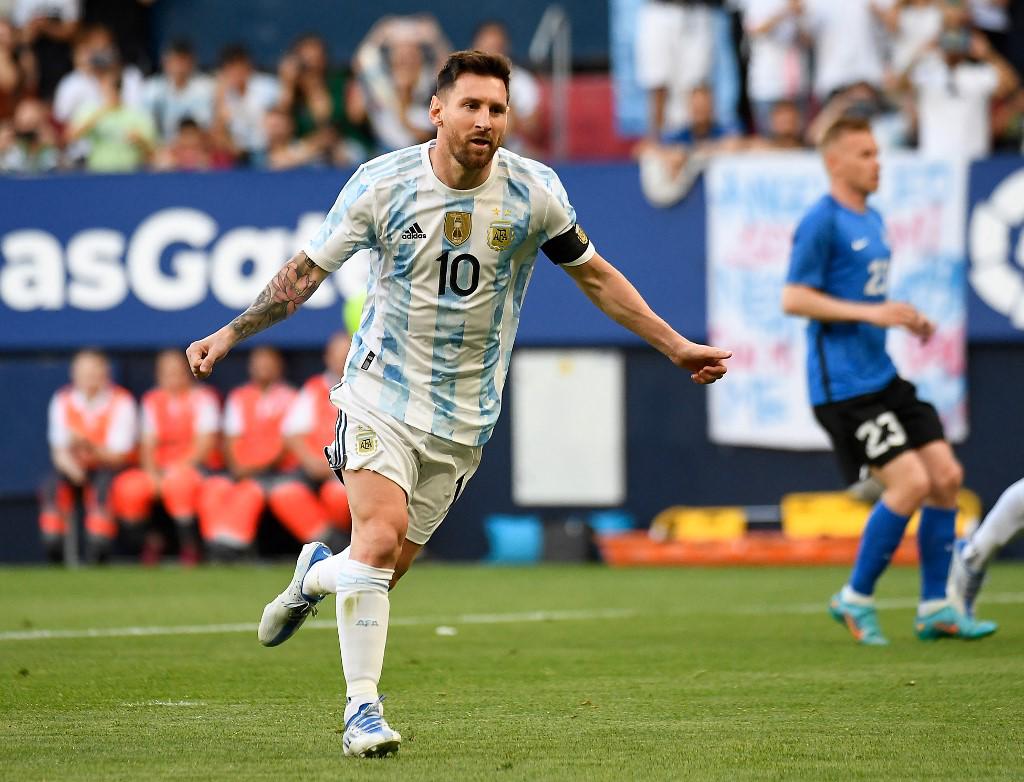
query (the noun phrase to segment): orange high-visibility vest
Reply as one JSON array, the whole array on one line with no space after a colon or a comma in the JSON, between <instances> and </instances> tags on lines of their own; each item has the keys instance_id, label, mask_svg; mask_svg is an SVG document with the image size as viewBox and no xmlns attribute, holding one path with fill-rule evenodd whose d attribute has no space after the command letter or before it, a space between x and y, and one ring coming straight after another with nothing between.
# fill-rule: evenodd
<instances>
[{"instance_id":1,"label":"orange high-visibility vest","mask_svg":"<svg viewBox=\"0 0 1024 782\"><path fill-rule=\"evenodd\" d=\"M296 390L284 383L276 383L264 391L254 384L247 384L232 391L227 403L236 407L241 415L242 431L237 435L231 447L236 463L248 467L264 468L291 469L298 465L298 459L289 453L282 458L284 441L282 430L283 420L296 395Z\"/></svg>"},{"instance_id":2,"label":"orange high-visibility vest","mask_svg":"<svg viewBox=\"0 0 1024 782\"><path fill-rule=\"evenodd\" d=\"M156 446L154 454L157 465L163 469L180 461L191 453L197 435L196 426L200 409L207 404L219 405L216 394L207 387L195 386L177 394L158 388L152 389L144 395L141 403L155 425ZM212 452L203 463L212 468L217 466L215 457Z\"/></svg>"},{"instance_id":3,"label":"orange high-visibility vest","mask_svg":"<svg viewBox=\"0 0 1024 782\"><path fill-rule=\"evenodd\" d=\"M97 410L82 409L74 404L73 387L67 386L58 392L59 403L63 409L65 422L70 431L98 448L106 448L111 422L118 405L131 398L130 392L120 386L111 386L108 390L107 403ZM96 467L96 461L88 451L78 452L76 449L76 456L86 469Z\"/></svg>"},{"instance_id":4,"label":"orange high-visibility vest","mask_svg":"<svg viewBox=\"0 0 1024 782\"><path fill-rule=\"evenodd\" d=\"M303 387L303 393L310 394L314 401L313 410L313 419L310 430L306 434L304 439L308 448L315 454L321 454L324 447L333 443L335 439L338 410L331 402L329 397L332 384L324 374L318 374L307 381Z\"/></svg>"}]
</instances>

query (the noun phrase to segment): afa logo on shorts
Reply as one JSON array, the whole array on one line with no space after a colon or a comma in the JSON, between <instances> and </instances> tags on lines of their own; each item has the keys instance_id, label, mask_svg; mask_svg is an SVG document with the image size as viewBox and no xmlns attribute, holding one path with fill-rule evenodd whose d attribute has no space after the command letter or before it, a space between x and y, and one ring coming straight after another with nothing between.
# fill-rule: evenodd
<instances>
[{"instance_id":1,"label":"afa logo on shorts","mask_svg":"<svg viewBox=\"0 0 1024 782\"><path fill-rule=\"evenodd\" d=\"M369 455L376 452L378 445L378 441L376 433L372 429L361 427L356 430L355 438L356 440L356 452L360 455Z\"/></svg>"}]
</instances>

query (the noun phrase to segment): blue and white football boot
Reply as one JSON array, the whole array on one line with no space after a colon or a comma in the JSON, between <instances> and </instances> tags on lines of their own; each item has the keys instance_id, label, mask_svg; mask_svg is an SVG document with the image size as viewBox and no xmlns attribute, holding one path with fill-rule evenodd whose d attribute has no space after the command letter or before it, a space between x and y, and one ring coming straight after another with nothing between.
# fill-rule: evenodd
<instances>
[{"instance_id":1,"label":"blue and white football boot","mask_svg":"<svg viewBox=\"0 0 1024 782\"><path fill-rule=\"evenodd\" d=\"M258 637L261 644L268 647L278 645L289 639L299 628L309 615L316 615L316 606L323 599L323 595L307 596L302 591L302 586L305 575L314 564L331 556L332 552L324 543L312 542L304 545L299 554L293 577L286 589L265 606L258 631Z\"/></svg>"},{"instance_id":2,"label":"blue and white football boot","mask_svg":"<svg viewBox=\"0 0 1024 782\"><path fill-rule=\"evenodd\" d=\"M344 755L368 758L383 757L398 753L401 743L401 735L390 727L384 719L382 703L385 696L380 696L377 700L360 706L358 710L346 723L343 739Z\"/></svg>"},{"instance_id":3,"label":"blue and white football boot","mask_svg":"<svg viewBox=\"0 0 1024 782\"><path fill-rule=\"evenodd\" d=\"M974 618L974 608L976 600L985 580L986 571L984 567L979 568L973 567L964 555L967 541L963 539L955 541L947 586L947 594L950 600L959 611L970 618Z\"/></svg>"}]
</instances>

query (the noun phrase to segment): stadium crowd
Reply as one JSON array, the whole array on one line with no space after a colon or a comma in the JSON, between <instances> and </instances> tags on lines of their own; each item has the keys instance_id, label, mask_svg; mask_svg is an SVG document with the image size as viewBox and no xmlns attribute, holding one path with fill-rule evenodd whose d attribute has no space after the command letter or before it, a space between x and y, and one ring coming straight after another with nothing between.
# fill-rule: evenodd
<instances>
[{"instance_id":1,"label":"stadium crowd","mask_svg":"<svg viewBox=\"0 0 1024 782\"><path fill-rule=\"evenodd\" d=\"M337 412L329 401L329 389L340 380L350 343L348 335L341 331L330 339L324 353L324 371L309 378L299 391L284 380L282 355L273 347L257 347L249 353L248 382L230 391L223 405L215 391L195 381L181 349L164 350L155 357L155 386L137 402L129 392L113 382L108 357L93 348L78 352L71 361L70 383L56 392L49 405L48 438L54 470L42 485L39 523L44 546L51 561L63 561L69 530L79 529L75 515L81 507L87 560L101 563L115 552L115 544L149 564L158 563L169 543L177 546L183 564L194 564L202 557L228 562L252 553L260 522L267 510L299 542L328 541L343 549L351 522L346 490L329 468L322 450L335 440Z\"/></svg>"},{"instance_id":2,"label":"stadium crowd","mask_svg":"<svg viewBox=\"0 0 1024 782\"><path fill-rule=\"evenodd\" d=\"M297 39L268 73L243 45L226 46L215 64L199 63L191 41L170 40L154 58L147 50L146 0L113 5L89 0L10 0L0 4L0 172L29 173L75 169L92 171L203 170L242 166L277 169L314 165L354 165L382 152L423 141L431 135L426 110L437 65L453 48L437 20L427 15L382 17L366 34L349 63L332 62L324 37L310 34ZM1024 95L1017 72L1024 55L1010 0L646 0L637 13L636 79L650 94L649 133L639 152L656 152L674 175L691 159L723 149L797 148L814 143L831 118L848 111L868 117L885 146L917 146L929 154L979 157L994 149L1019 151L1024 137ZM544 156L543 85L524 68L515 67L511 92L515 121L511 147ZM482 23L467 47L509 53L509 36L500 21ZM730 78L736 88L722 90Z\"/></svg>"}]
</instances>

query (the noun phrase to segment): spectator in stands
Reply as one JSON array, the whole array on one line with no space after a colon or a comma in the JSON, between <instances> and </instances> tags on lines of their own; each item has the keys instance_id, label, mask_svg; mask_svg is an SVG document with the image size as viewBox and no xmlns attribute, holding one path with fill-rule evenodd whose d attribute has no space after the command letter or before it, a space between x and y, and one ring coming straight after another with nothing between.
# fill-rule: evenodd
<instances>
[{"instance_id":1,"label":"spectator in stands","mask_svg":"<svg viewBox=\"0 0 1024 782\"><path fill-rule=\"evenodd\" d=\"M284 361L278 351L266 346L253 349L249 359L249 383L228 393L224 413L225 457L230 478L218 476L208 479L200 511L200 528L210 554L214 559L233 559L251 549L263 510L267 505L285 528L304 541L330 527L315 495L294 473L300 463L286 445L282 425L296 397L295 389L284 381Z\"/></svg>"},{"instance_id":2,"label":"spectator in stands","mask_svg":"<svg viewBox=\"0 0 1024 782\"><path fill-rule=\"evenodd\" d=\"M219 401L215 392L195 382L181 349L167 349L158 354L156 361L156 386L142 397L141 409L140 468L125 471L121 479L124 484L122 516L143 526L149 518L157 496L173 521L178 535L180 560L187 565L198 563L200 554L196 517L204 480L204 471L218 468L220 464L216 448L220 424ZM158 563L164 548L163 538L151 528L142 551L143 564Z\"/></svg>"},{"instance_id":3,"label":"spectator in stands","mask_svg":"<svg viewBox=\"0 0 1024 782\"><path fill-rule=\"evenodd\" d=\"M215 141L222 147L230 150L247 163L249 157L266 149L267 141L265 131L264 116L268 110L277 105L280 97L278 80L268 74L256 72L248 51L240 45L232 45L223 50L216 78L214 108L214 125Z\"/></svg>"},{"instance_id":4,"label":"spectator in stands","mask_svg":"<svg viewBox=\"0 0 1024 782\"><path fill-rule=\"evenodd\" d=\"M8 19L0 17L0 121L12 118L20 98L35 93L37 84L37 66L31 50L19 43L17 30Z\"/></svg>"},{"instance_id":5,"label":"spectator in stands","mask_svg":"<svg viewBox=\"0 0 1024 782\"><path fill-rule=\"evenodd\" d=\"M121 68L116 64L101 70L99 78L102 100L99 106L85 106L73 117L68 135L69 142L88 141L88 151L84 167L91 172L104 173L137 171L145 166L156 147L156 130L151 117L145 110L125 105L122 101Z\"/></svg>"},{"instance_id":6,"label":"spectator in stands","mask_svg":"<svg viewBox=\"0 0 1024 782\"><path fill-rule=\"evenodd\" d=\"M806 48L809 40L803 28L804 0L745 0L743 11L743 28L750 47L747 75L747 87L755 124L755 131L763 136L770 135L773 109L779 101L788 101L796 105L802 117L805 113L809 89L809 77Z\"/></svg>"},{"instance_id":7,"label":"spectator in stands","mask_svg":"<svg viewBox=\"0 0 1024 782\"><path fill-rule=\"evenodd\" d=\"M98 107L104 103L105 97L101 83L104 77L117 70L120 78L120 102L127 107L138 108L143 106L143 76L137 67L129 65L122 68L120 57L109 30L101 26L89 26L83 28L76 37L74 51L74 70L66 74L58 84L53 104L53 115L60 125L66 125L85 109Z\"/></svg>"},{"instance_id":8,"label":"spectator in stands","mask_svg":"<svg viewBox=\"0 0 1024 782\"><path fill-rule=\"evenodd\" d=\"M806 0L805 22L813 41L814 72L813 91L820 102L825 101L838 91L854 83L865 83L876 89L882 89L885 75L884 30L880 7L872 0Z\"/></svg>"},{"instance_id":9,"label":"spectator in stands","mask_svg":"<svg viewBox=\"0 0 1024 782\"><path fill-rule=\"evenodd\" d=\"M192 119L187 117L180 121L177 133L164 145L157 150L153 159L153 169L160 171L201 171L229 168L232 164L232 157L230 153L215 146L208 132Z\"/></svg>"},{"instance_id":10,"label":"spectator in stands","mask_svg":"<svg viewBox=\"0 0 1024 782\"><path fill-rule=\"evenodd\" d=\"M305 35L296 41L291 50L280 62L278 76L281 87L280 107L291 113L297 136L330 153L331 160L340 165L361 164L367 157L373 140L364 122L357 127L350 121L346 112L347 94L350 89L359 89L345 72L330 68L326 43L319 35Z\"/></svg>"},{"instance_id":11,"label":"spectator in stands","mask_svg":"<svg viewBox=\"0 0 1024 782\"><path fill-rule=\"evenodd\" d=\"M110 30L124 62L137 66L146 73L152 72L155 66L150 56L150 47L154 37L151 28L152 7L158 0L118 0L114 3L109 0L80 0L85 4L82 18L83 24L101 24Z\"/></svg>"},{"instance_id":12,"label":"spectator in stands","mask_svg":"<svg viewBox=\"0 0 1024 782\"><path fill-rule=\"evenodd\" d=\"M890 90L897 90L911 65L925 49L932 45L942 29L943 21L943 12L939 0L895 0L892 5L880 12L880 17L884 23L890 37L891 48L889 60L890 77L886 86Z\"/></svg>"},{"instance_id":13,"label":"spectator in stands","mask_svg":"<svg viewBox=\"0 0 1024 782\"><path fill-rule=\"evenodd\" d=\"M302 138L295 138L293 116L285 109L278 107L271 107L264 116L265 135L267 142L266 149L252 153L250 163L253 167L280 170L312 165L323 161L324 151L321 145L327 140L322 136L315 135Z\"/></svg>"},{"instance_id":14,"label":"spectator in stands","mask_svg":"<svg viewBox=\"0 0 1024 782\"><path fill-rule=\"evenodd\" d=\"M72 522L77 494L84 508L87 558L92 562L103 562L109 557L117 532L115 516L122 503L123 487L118 473L131 461L136 444L136 405L130 393L111 382L109 362L104 354L94 350L82 350L71 361L71 384L57 391L50 401L48 416L48 440L55 472L45 482L41 492L40 529L48 557L54 562L62 561L65 537Z\"/></svg>"},{"instance_id":15,"label":"spectator in stands","mask_svg":"<svg viewBox=\"0 0 1024 782\"><path fill-rule=\"evenodd\" d=\"M687 97L696 86L709 83L712 71L715 37L713 16L709 3L698 0L648 0L641 7L637 21L636 54L636 68L638 84L649 92L648 140L659 141L664 134L680 131L688 122Z\"/></svg>"},{"instance_id":16,"label":"spectator in stands","mask_svg":"<svg viewBox=\"0 0 1024 782\"><path fill-rule=\"evenodd\" d=\"M973 159L987 155L991 147L991 100L1006 98L1018 88L1019 80L1012 68L994 49L983 34L967 26L956 24L956 14L947 13L945 26L936 44L927 51L911 69L910 78L917 90L917 101L919 149L926 156Z\"/></svg>"},{"instance_id":17,"label":"spectator in stands","mask_svg":"<svg viewBox=\"0 0 1024 782\"><path fill-rule=\"evenodd\" d=\"M79 29L80 9L80 0L15 0L11 19L14 25L20 29L23 41L29 48L38 66L38 96L47 101L53 97L59 81L72 68L71 45Z\"/></svg>"},{"instance_id":18,"label":"spectator in stands","mask_svg":"<svg viewBox=\"0 0 1024 782\"><path fill-rule=\"evenodd\" d=\"M212 122L214 93L213 81L209 77L197 71L195 57L191 42L184 40L178 40L171 43L165 50L162 57L162 73L147 78L143 91L143 103L152 114L162 139L170 141L180 129L182 120L189 118L203 128L209 128Z\"/></svg>"},{"instance_id":19,"label":"spectator in stands","mask_svg":"<svg viewBox=\"0 0 1024 782\"><path fill-rule=\"evenodd\" d=\"M50 122L45 103L35 98L25 98L18 104L12 123L0 129L0 171L7 173L34 174L54 171L61 165L61 157L57 143L55 130Z\"/></svg>"},{"instance_id":20,"label":"spectator in stands","mask_svg":"<svg viewBox=\"0 0 1024 782\"><path fill-rule=\"evenodd\" d=\"M312 489L317 492L323 515L320 519L308 518L308 526L297 536L305 540L320 540L328 543L333 550L341 550L328 542L327 537L337 538L351 528L351 514L345 487L330 468L324 453L325 447L333 443L337 436L336 426L339 412L330 401L330 390L341 381L351 342L347 332L337 332L328 342L324 353L325 371L312 377L305 383L284 421L283 428L288 448L298 459L303 480ZM317 523L324 526L316 530Z\"/></svg>"},{"instance_id":21,"label":"spectator in stands","mask_svg":"<svg viewBox=\"0 0 1024 782\"><path fill-rule=\"evenodd\" d=\"M680 131L667 135L661 143L649 142L640 146L639 157L642 190L649 201L656 206L668 206L675 203L686 195L712 155L718 152L736 151L742 147L742 139L737 128L722 124L715 118L713 97L710 88L700 85L691 92L689 100L689 124Z\"/></svg>"},{"instance_id":22,"label":"spectator in stands","mask_svg":"<svg viewBox=\"0 0 1024 782\"><path fill-rule=\"evenodd\" d=\"M803 114L799 105L792 101L780 100L773 105L769 120L768 133L759 135L753 139L748 146L750 150L774 150L781 151L805 149L809 146L805 140L803 130Z\"/></svg>"},{"instance_id":23,"label":"spectator in stands","mask_svg":"<svg viewBox=\"0 0 1024 782\"><path fill-rule=\"evenodd\" d=\"M504 138L503 146L517 152L530 155L536 153L541 129L541 93L538 81L527 69L515 64L511 67L509 92L511 113L509 128ZM471 46L475 50L510 57L510 40L506 26L496 19L482 22L476 29Z\"/></svg>"},{"instance_id":24,"label":"spectator in stands","mask_svg":"<svg viewBox=\"0 0 1024 782\"><path fill-rule=\"evenodd\" d=\"M356 123L368 119L379 151L390 151L423 142L434 137L435 129L429 121L428 104L434 90L436 73L451 47L433 16L386 16L375 24L360 44L354 59L354 69L362 90L349 92L349 115Z\"/></svg>"},{"instance_id":25,"label":"spectator in stands","mask_svg":"<svg viewBox=\"0 0 1024 782\"><path fill-rule=\"evenodd\" d=\"M971 24L984 34L995 50L1005 59L1010 59L1013 48L1013 41L1010 35L1011 25L1010 13L1012 4L1010 0L967 0Z\"/></svg>"},{"instance_id":26,"label":"spectator in stands","mask_svg":"<svg viewBox=\"0 0 1024 782\"><path fill-rule=\"evenodd\" d=\"M827 129L841 117L846 115L858 117L869 121L877 143L882 150L906 147L910 144L911 124L908 108L890 102L882 91L870 84L864 82L846 86L834 94L811 123L807 135L812 144L818 145Z\"/></svg>"}]
</instances>

